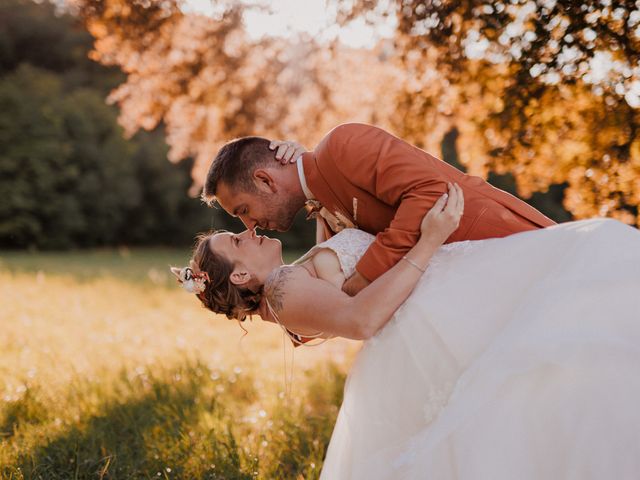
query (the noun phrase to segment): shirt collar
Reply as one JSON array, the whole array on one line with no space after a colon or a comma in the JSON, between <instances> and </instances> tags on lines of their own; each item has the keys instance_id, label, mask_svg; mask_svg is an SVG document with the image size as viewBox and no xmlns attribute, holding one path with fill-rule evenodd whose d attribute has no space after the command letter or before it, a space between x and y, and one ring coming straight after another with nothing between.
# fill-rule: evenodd
<instances>
[{"instance_id":1,"label":"shirt collar","mask_svg":"<svg viewBox=\"0 0 640 480\"><path fill-rule=\"evenodd\" d=\"M301 186L307 200L311 200L314 199L314 195L309 189L307 185L302 162L303 156L301 155L297 158L296 163L298 174Z\"/></svg>"}]
</instances>

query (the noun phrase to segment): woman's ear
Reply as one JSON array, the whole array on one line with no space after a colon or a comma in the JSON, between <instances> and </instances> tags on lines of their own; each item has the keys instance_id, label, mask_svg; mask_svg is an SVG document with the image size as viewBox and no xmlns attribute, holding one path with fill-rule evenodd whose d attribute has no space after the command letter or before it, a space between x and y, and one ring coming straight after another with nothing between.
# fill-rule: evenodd
<instances>
[{"instance_id":1,"label":"woman's ear","mask_svg":"<svg viewBox=\"0 0 640 480\"><path fill-rule=\"evenodd\" d=\"M247 271L245 267L238 264L231 274L230 279L231 283L237 286L247 286L247 285L251 279L251 274Z\"/></svg>"},{"instance_id":2,"label":"woman's ear","mask_svg":"<svg viewBox=\"0 0 640 480\"><path fill-rule=\"evenodd\" d=\"M273 176L269 170L259 168L254 171L253 176L253 180L259 190L266 193L277 193L277 188L275 180Z\"/></svg>"}]
</instances>

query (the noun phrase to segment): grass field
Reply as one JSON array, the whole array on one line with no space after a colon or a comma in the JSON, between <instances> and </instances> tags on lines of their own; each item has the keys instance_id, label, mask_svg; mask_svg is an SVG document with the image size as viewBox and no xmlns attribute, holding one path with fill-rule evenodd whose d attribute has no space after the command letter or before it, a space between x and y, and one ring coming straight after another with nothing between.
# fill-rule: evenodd
<instances>
[{"instance_id":1,"label":"grass field","mask_svg":"<svg viewBox=\"0 0 640 480\"><path fill-rule=\"evenodd\" d=\"M317 479L342 395L345 372L359 344L335 339L316 348L296 348L291 388L285 388L284 359L290 372L293 350L287 340L284 352L282 331L258 319L246 323L246 337L236 322L209 313L171 280L167 265L183 265L188 257L186 250L118 250L69 253L0 253L0 478L5 479L263 479Z\"/></svg>"}]
</instances>

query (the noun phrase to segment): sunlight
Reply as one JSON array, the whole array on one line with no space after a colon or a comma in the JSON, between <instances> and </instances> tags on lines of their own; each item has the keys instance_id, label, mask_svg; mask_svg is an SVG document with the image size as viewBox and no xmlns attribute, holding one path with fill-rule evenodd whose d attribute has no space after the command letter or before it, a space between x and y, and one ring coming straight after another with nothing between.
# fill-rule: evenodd
<instances>
[{"instance_id":1,"label":"sunlight","mask_svg":"<svg viewBox=\"0 0 640 480\"><path fill-rule=\"evenodd\" d=\"M328 42L337 39L344 45L354 48L372 48L380 38L391 38L395 27L395 18L392 17L375 26L367 25L361 18L345 27L338 26L335 22L336 8L332 5L328 6L326 0L307 0L303 2L295 0L275 0L268 2L245 2L251 7L246 12L244 18L248 33L256 40L267 36L278 36L287 37L300 34L307 34L322 42ZM186 0L183 10L196 12L211 16L216 16L217 8L212 0Z\"/></svg>"}]
</instances>

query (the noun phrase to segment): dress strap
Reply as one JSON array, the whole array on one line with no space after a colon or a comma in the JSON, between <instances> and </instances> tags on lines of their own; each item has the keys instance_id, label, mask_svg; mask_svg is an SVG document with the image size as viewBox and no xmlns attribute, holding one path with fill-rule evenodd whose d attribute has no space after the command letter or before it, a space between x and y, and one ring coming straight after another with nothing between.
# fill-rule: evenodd
<instances>
[{"instance_id":1,"label":"dress strap","mask_svg":"<svg viewBox=\"0 0 640 480\"><path fill-rule=\"evenodd\" d=\"M291 340L296 348L301 345L309 347L316 346L320 345L330 339L329 338L325 338L321 341L314 344L307 344L307 342L320 337L325 332L320 332L316 334L303 336L288 329L281 323L277 314L272 307L266 295L264 298L267 306L268 310L273 317L276 322L283 330Z\"/></svg>"}]
</instances>

